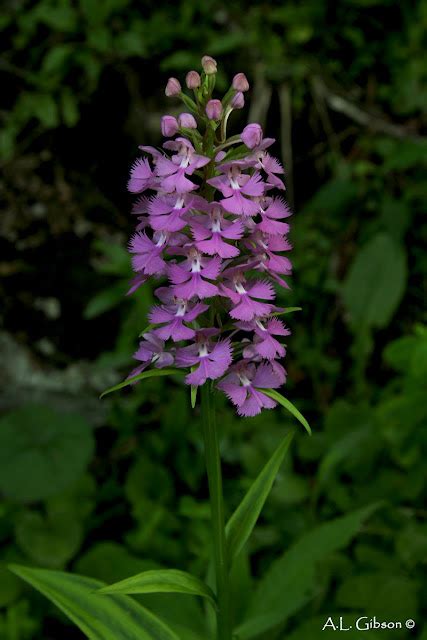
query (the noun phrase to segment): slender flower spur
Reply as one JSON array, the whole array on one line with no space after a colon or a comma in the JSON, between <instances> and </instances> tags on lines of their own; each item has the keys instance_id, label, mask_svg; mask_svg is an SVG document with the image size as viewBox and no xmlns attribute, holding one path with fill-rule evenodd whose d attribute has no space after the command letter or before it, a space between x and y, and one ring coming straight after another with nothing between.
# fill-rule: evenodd
<instances>
[{"instance_id":1,"label":"slender flower spur","mask_svg":"<svg viewBox=\"0 0 427 640\"><path fill-rule=\"evenodd\" d=\"M288 238L290 210L284 199L273 189L284 190L282 164L266 151L275 141L265 137L259 123L249 123L238 136L227 137L227 123L232 110L244 106L243 93L250 88L244 73L236 74L228 91L222 100L212 97L217 67L216 61L206 55L202 60L203 72L188 71L185 85L194 92L194 100L183 92L180 82L175 78L169 78L165 92L168 97L182 99L186 110L177 118L166 114L161 120L161 131L166 140L160 149L141 146L142 154L133 165L128 186L129 192L141 194L132 212L140 214L138 228L128 244L136 277L132 282L131 292L149 278L161 279L155 294L159 301L149 314L151 325L134 357L143 363L133 372L169 366L187 370L185 381L194 388L212 380L217 389L225 394L236 407L239 415L252 416L276 406L277 402L263 393L262 388L277 389L287 377L279 361L286 353L281 341L290 332L276 316L282 311L275 305L276 287L288 287L284 277L291 274L291 264L286 254L291 248Z\"/></svg>"}]
</instances>

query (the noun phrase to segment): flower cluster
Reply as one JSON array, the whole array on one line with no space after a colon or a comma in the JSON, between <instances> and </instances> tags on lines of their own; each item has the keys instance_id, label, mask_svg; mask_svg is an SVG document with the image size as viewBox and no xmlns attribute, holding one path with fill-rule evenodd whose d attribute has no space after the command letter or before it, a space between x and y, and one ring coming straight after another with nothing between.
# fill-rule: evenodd
<instances>
[{"instance_id":1,"label":"flower cluster","mask_svg":"<svg viewBox=\"0 0 427 640\"><path fill-rule=\"evenodd\" d=\"M282 195L273 195L273 189L284 191L282 164L267 151L275 139L264 138L261 126L255 123L247 125L240 134L227 138L227 122L232 111L243 107L249 85L244 73L238 73L222 100L212 98L217 64L213 58L206 56L202 59L203 72L191 71L186 75L186 85L194 94L194 99L184 92L177 78L170 78L165 89L166 96L181 98L187 111L177 116L167 115L162 118L161 129L166 139L161 150L146 146L139 147L144 154L132 167L128 187L130 193L141 194L132 208L139 221L129 245L135 277L131 282L131 293L149 278L162 278L161 285L154 291L159 302L151 310L149 318L151 324L134 356L139 364L131 374L132 378L150 366L160 368L172 366L187 369L186 383L196 387L211 381L230 399L241 416L254 416L264 408L272 408L277 403L262 390L275 389L285 383L286 373L279 361L286 353L280 339L290 333L278 316L284 311L275 305L275 286L287 287L284 277L291 273L291 263L284 253L291 249L287 236L289 226L286 220L291 213Z\"/></svg>"}]
</instances>

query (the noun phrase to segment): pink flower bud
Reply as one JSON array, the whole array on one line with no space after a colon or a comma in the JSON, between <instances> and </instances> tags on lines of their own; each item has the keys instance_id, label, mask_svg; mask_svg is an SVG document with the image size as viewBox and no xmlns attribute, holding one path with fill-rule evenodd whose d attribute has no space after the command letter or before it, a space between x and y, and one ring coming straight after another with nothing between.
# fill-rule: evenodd
<instances>
[{"instance_id":1,"label":"pink flower bud","mask_svg":"<svg viewBox=\"0 0 427 640\"><path fill-rule=\"evenodd\" d=\"M205 55L202 59L201 61L204 72L208 75L216 74L217 70L217 62L212 57Z\"/></svg>"},{"instance_id":2,"label":"pink flower bud","mask_svg":"<svg viewBox=\"0 0 427 640\"><path fill-rule=\"evenodd\" d=\"M244 96L242 92L238 91L233 97L230 104L233 109L239 109L243 108L245 103Z\"/></svg>"},{"instance_id":3,"label":"pink flower bud","mask_svg":"<svg viewBox=\"0 0 427 640\"><path fill-rule=\"evenodd\" d=\"M207 102L206 108L206 114L210 120L220 120L222 113L222 105L220 100L216 99L212 99Z\"/></svg>"},{"instance_id":4,"label":"pink flower bud","mask_svg":"<svg viewBox=\"0 0 427 640\"><path fill-rule=\"evenodd\" d=\"M179 95L181 91L181 85L178 79L171 77L170 79L169 77L165 90L165 95L168 97L175 97Z\"/></svg>"},{"instance_id":5,"label":"pink flower bud","mask_svg":"<svg viewBox=\"0 0 427 640\"><path fill-rule=\"evenodd\" d=\"M247 79L244 73L239 73L234 76L232 83L232 86L235 90L240 92L244 92L248 91L249 87L249 84Z\"/></svg>"},{"instance_id":6,"label":"pink flower bud","mask_svg":"<svg viewBox=\"0 0 427 640\"><path fill-rule=\"evenodd\" d=\"M201 79L199 73L196 71L192 70L187 73L186 78L186 85L188 89L192 90L197 88L200 87L201 83Z\"/></svg>"},{"instance_id":7,"label":"pink flower bud","mask_svg":"<svg viewBox=\"0 0 427 640\"><path fill-rule=\"evenodd\" d=\"M161 118L161 127L162 135L166 137L170 137L174 136L177 132L179 127L178 122L175 117L167 115Z\"/></svg>"},{"instance_id":8,"label":"pink flower bud","mask_svg":"<svg viewBox=\"0 0 427 640\"><path fill-rule=\"evenodd\" d=\"M262 129L260 125L256 123L251 123L246 126L241 134L241 138L244 144L250 149L257 147L261 142L263 137L263 133Z\"/></svg>"},{"instance_id":9,"label":"pink flower bud","mask_svg":"<svg viewBox=\"0 0 427 640\"><path fill-rule=\"evenodd\" d=\"M196 129L197 127L197 123L193 115L188 113L181 113L178 118L179 126L183 128Z\"/></svg>"}]
</instances>

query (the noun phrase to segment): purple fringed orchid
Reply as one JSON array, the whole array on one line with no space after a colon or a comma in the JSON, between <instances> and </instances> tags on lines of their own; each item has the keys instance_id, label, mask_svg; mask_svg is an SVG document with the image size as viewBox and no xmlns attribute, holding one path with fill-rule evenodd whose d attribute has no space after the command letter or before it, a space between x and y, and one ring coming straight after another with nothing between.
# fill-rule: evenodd
<instances>
[{"instance_id":1,"label":"purple fringed orchid","mask_svg":"<svg viewBox=\"0 0 427 640\"><path fill-rule=\"evenodd\" d=\"M266 391L276 389L286 381L286 373L280 361L287 353L283 340L291 332L277 316L284 311L275 304L277 287L288 288L285 278L291 274L292 266L286 254L291 248L288 238L290 209L284 199L274 194L274 189L284 189L282 164L269 153L275 139L264 137L261 125L249 123L240 135L227 138L227 123L231 113L244 105L243 93L250 87L243 73L235 75L230 88L222 100L212 97L217 62L206 55L203 60L203 72L190 71L186 78L186 87L193 91L194 99L185 94L177 78L169 79L165 95L182 99L186 110L177 118L166 115L161 120L162 133L167 139L159 149L147 146L139 146L144 155L132 165L128 188L131 193L140 194L132 210L139 220L129 245L135 277L131 284L131 293L148 279L162 279L161 285L154 291L158 301L149 312L150 328L144 332L140 345L134 356L140 365L130 374L134 376L150 367L161 368L172 366L186 371L185 382L193 388L206 384L213 385L230 399L240 416L252 416L277 405Z\"/></svg>"}]
</instances>

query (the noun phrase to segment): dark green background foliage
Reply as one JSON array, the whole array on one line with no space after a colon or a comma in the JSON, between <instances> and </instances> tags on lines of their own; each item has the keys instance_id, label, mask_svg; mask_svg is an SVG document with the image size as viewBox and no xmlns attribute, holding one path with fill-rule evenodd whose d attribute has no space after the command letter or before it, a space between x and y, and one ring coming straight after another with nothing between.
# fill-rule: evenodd
<instances>
[{"instance_id":1,"label":"dark green background foliage","mask_svg":"<svg viewBox=\"0 0 427 640\"><path fill-rule=\"evenodd\" d=\"M288 196L295 211L292 231L294 271L291 291L280 298L283 305L304 307L289 317L288 382L285 393L312 422L313 437L300 433L280 473L257 528L234 570L234 606L237 625L247 613L268 613L275 626L257 637L267 640L316 640L327 615L338 613L350 621L361 614L391 620L416 619L416 636L425 639L427 531L425 516L427 435L426 430L427 334L424 302L427 275L425 201L427 73L423 40L427 25L427 1L368 0L263 2L181 0L174 3L120 0L5 0L0 17L2 91L0 264L2 297L0 419L0 637L9 640L82 638L56 609L3 568L7 562L66 569L111 582L151 567L166 566L206 574L210 528L198 409L191 411L189 394L178 380L158 378L100 402L97 394L127 373L152 295L149 287L132 299L123 298L131 267L124 247L133 227L125 182L139 143L159 144L159 116L165 112L175 113L176 105L163 96L166 79L196 66L206 52L220 61L218 84L224 90L235 72L244 70L251 82L249 119L261 121L277 141L274 151L286 161ZM280 410L242 421L220 401L226 496L230 513L293 421ZM201 628L202 612L192 597L160 595L140 598L173 624ZM407 638L406 630L369 632L368 638ZM247 113L234 115L235 133L243 126ZM349 631L347 640L361 636Z\"/></svg>"}]
</instances>

